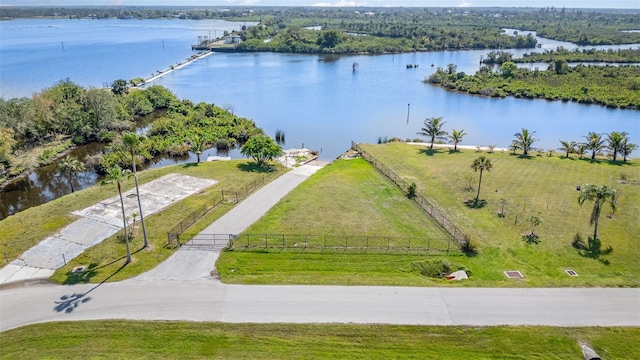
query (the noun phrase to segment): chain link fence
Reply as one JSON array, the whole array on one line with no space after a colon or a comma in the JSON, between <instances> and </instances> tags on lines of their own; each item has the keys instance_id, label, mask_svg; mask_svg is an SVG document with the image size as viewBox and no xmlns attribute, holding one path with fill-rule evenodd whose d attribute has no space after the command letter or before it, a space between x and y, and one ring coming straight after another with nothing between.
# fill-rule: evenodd
<instances>
[{"instance_id":1,"label":"chain link fence","mask_svg":"<svg viewBox=\"0 0 640 360\"><path fill-rule=\"evenodd\" d=\"M190 227L205 215L219 205L224 202L232 203L236 204L245 198L254 191L273 179L280 173L281 168L277 166L276 171L267 174L263 174L260 178L240 187L238 191L221 190L219 193L215 193L203 206L184 217L184 218L167 233L168 243L169 245L175 242L180 246L180 241L179 237Z\"/></svg>"},{"instance_id":2,"label":"chain link fence","mask_svg":"<svg viewBox=\"0 0 640 360\"><path fill-rule=\"evenodd\" d=\"M286 234L242 234L235 236L230 236L228 248L232 250L242 251L261 250L281 250L305 252L340 253L348 252L371 253L393 253L404 254L408 253L429 255L442 254L448 254L452 245L452 239L419 238L415 237L370 236L331 235ZM223 235L215 235L214 238L221 238Z\"/></svg>"},{"instance_id":3,"label":"chain link fence","mask_svg":"<svg viewBox=\"0 0 640 360\"><path fill-rule=\"evenodd\" d=\"M419 194L415 194L412 200L416 202L420 207L424 211L434 219L441 227L447 231L456 242L459 248L464 249L468 244L469 240L468 236L458 229L456 225L445 216L443 212L427 199ZM392 182L398 186L402 191L408 194L410 185L401 177L388 167L374 157L374 156L367 152L360 146L352 141L352 149L357 152Z\"/></svg>"}]
</instances>

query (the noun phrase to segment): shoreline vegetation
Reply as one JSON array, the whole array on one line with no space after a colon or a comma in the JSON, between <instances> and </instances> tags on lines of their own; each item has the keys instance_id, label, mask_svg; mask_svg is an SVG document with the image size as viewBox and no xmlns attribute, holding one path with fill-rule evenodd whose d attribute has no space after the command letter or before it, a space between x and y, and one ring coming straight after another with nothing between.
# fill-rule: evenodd
<instances>
[{"instance_id":1,"label":"shoreline vegetation","mask_svg":"<svg viewBox=\"0 0 640 360\"><path fill-rule=\"evenodd\" d=\"M143 165L159 155L182 156L193 150L195 138L200 139L199 148L216 147L223 151L240 146L250 138L264 133L252 120L235 116L228 111L214 105L202 102L195 104L188 100L180 100L166 88L154 84L144 89L131 87L126 80L115 80L111 89L99 88L84 88L67 79L28 98L0 99L0 186L7 184L14 179L35 168L49 164L73 146L99 142L107 144L107 151L79 161L101 173L114 166L131 167L132 161L128 148L122 141L122 134L134 130L137 120L146 115L156 113L160 115L152 124L140 144L136 156L136 164Z\"/></svg>"},{"instance_id":2,"label":"shoreline vegetation","mask_svg":"<svg viewBox=\"0 0 640 360\"><path fill-rule=\"evenodd\" d=\"M594 104L614 108L640 110L640 66L627 65L615 66L578 65L572 68L563 60L557 60L550 64L548 70L533 70L518 68L513 61L505 61L498 70L494 70L489 66L485 65L473 75L469 75L463 72L458 72L455 64L449 64L447 68L438 67L436 72L424 79L425 83L439 86L445 89L475 95L503 98L509 96L517 98L569 101L585 104Z\"/></svg>"}]
</instances>

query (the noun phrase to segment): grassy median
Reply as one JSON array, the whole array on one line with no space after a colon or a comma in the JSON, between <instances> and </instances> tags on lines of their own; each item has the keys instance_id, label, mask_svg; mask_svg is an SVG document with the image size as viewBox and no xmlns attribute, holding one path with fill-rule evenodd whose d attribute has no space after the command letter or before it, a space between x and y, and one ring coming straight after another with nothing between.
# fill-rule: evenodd
<instances>
[{"instance_id":1,"label":"grassy median","mask_svg":"<svg viewBox=\"0 0 640 360\"><path fill-rule=\"evenodd\" d=\"M440 359L576 359L583 358L577 342L586 342L604 359L640 359L640 347L636 341L640 334L638 328L567 328L545 327L456 327L314 324L310 325L290 324L242 324L124 321L92 321L36 324L4 332L0 337L1 359L43 359L127 358L146 359L169 358L192 359L198 358L217 359Z\"/></svg>"},{"instance_id":2,"label":"grassy median","mask_svg":"<svg viewBox=\"0 0 640 360\"><path fill-rule=\"evenodd\" d=\"M637 235L640 231L640 167L636 161L614 163L608 160L566 159L559 154L527 157L505 153L480 154L471 149L454 152L443 149L429 150L424 146L396 143L381 145L365 145L366 149L410 183L415 181L419 193L433 201L460 228L471 238L478 250L477 256L439 256L359 254L308 254L301 251L225 252L217 263L224 282L236 283L306 283L425 285L452 285L449 281L422 276L420 262L448 262L454 267L464 267L472 273L471 280L454 284L461 286L640 286L640 276L637 272L637 259L640 254L640 242ZM250 228L246 233L348 233L352 235L373 235L377 233L402 234L439 231L415 220L428 218L379 174L361 159L339 161L328 166L291 193L266 216ZM600 252L586 253L571 246L575 235L580 234L586 243L594 228L588 224L593 203L578 204L576 186L586 183L611 185L619 191L617 212L613 214L605 207L600 220L599 237L602 241ZM469 206L476 194L478 178L469 165L480 155L488 156L493 161L493 169L483 174L479 207ZM543 222L535 228L540 243L526 243L522 237L532 230L527 217L537 215ZM503 271L519 270L525 278L516 280L507 279ZM568 276L567 269L575 271L579 276ZM391 208L404 209L400 211L386 211L392 201Z\"/></svg>"}]
</instances>

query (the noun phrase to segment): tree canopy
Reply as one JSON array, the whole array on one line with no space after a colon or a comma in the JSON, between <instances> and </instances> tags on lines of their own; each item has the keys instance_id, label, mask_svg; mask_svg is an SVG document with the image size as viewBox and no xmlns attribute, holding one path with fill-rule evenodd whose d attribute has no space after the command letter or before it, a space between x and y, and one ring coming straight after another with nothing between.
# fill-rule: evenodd
<instances>
[{"instance_id":1,"label":"tree canopy","mask_svg":"<svg viewBox=\"0 0 640 360\"><path fill-rule=\"evenodd\" d=\"M265 165L274 158L279 156L282 154L282 150L280 146L276 144L274 140L267 136L254 136L247 141L241 148L241 153L246 156L252 158L260 167Z\"/></svg>"}]
</instances>

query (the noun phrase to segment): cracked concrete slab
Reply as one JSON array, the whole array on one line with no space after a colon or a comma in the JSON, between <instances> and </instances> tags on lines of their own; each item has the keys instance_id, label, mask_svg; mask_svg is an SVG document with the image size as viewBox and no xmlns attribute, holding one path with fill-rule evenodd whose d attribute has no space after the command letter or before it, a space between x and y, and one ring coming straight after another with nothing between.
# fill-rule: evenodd
<instances>
[{"instance_id":1,"label":"cracked concrete slab","mask_svg":"<svg viewBox=\"0 0 640 360\"><path fill-rule=\"evenodd\" d=\"M123 228L122 213L119 196L117 195L86 208L72 213L80 218L26 251L18 258L0 270L0 285L10 282L41 278L47 278L56 270L91 247L119 232ZM149 216L184 198L200 191L217 183L215 180L198 178L179 174L169 174L138 187L144 215ZM139 213L135 189L123 193L125 212L130 224L132 220L132 214Z\"/></svg>"}]
</instances>

